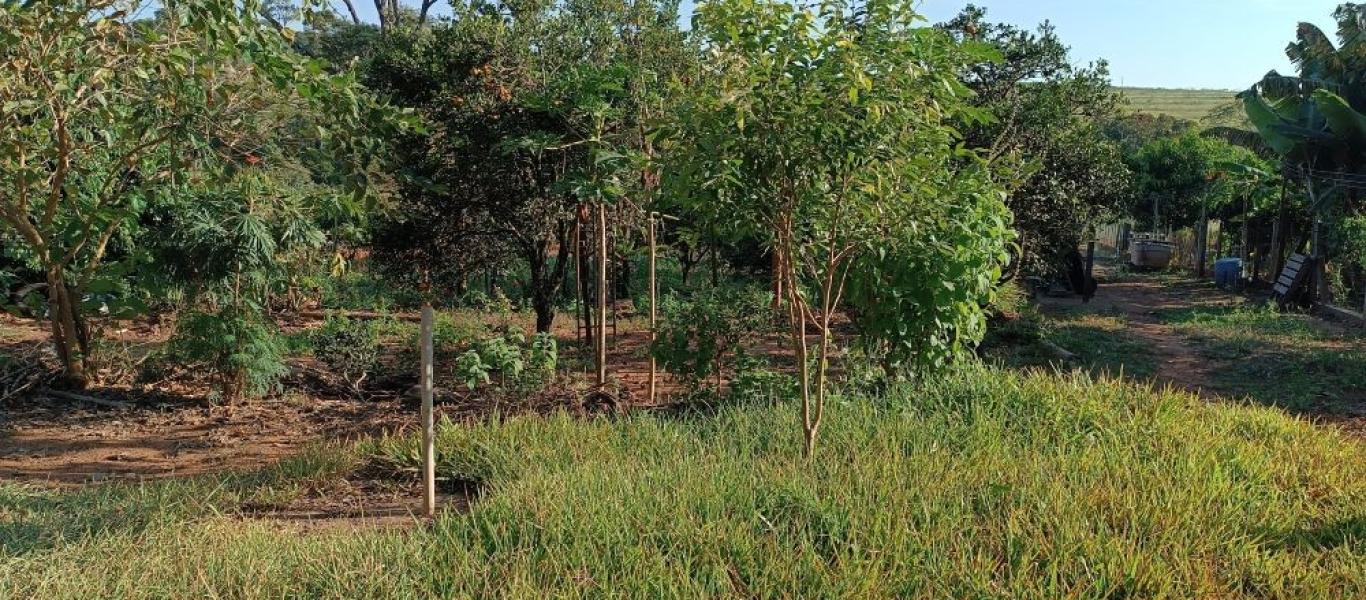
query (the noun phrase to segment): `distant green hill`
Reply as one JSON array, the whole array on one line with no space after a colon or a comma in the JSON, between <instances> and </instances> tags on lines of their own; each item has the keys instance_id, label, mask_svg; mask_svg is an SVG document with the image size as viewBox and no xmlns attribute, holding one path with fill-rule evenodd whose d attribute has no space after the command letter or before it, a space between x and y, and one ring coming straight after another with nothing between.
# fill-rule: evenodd
<instances>
[{"instance_id":1,"label":"distant green hill","mask_svg":"<svg viewBox=\"0 0 1366 600\"><path fill-rule=\"evenodd\" d=\"M1226 90L1147 88L1130 87L1115 88L1124 95L1128 102L1127 110L1141 113L1164 114L1209 125L1242 125L1246 123L1244 112L1236 105L1234 96L1237 92Z\"/></svg>"}]
</instances>

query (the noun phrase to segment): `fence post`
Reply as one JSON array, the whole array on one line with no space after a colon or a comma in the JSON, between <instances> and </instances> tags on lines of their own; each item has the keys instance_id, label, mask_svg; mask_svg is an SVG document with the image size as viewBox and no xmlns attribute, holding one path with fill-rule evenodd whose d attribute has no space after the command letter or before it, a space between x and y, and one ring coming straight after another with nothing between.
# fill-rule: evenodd
<instances>
[{"instance_id":1,"label":"fence post","mask_svg":"<svg viewBox=\"0 0 1366 600\"><path fill-rule=\"evenodd\" d=\"M421 313L421 372L420 376L421 398L421 417L423 432L422 450L424 489L424 513L429 519L435 516L435 477L433 383L433 328L434 314L430 303L424 303Z\"/></svg>"},{"instance_id":2,"label":"fence post","mask_svg":"<svg viewBox=\"0 0 1366 600\"><path fill-rule=\"evenodd\" d=\"M1205 263L1207 259L1209 223L1206 208L1202 205L1201 210L1199 227L1197 233L1197 246L1195 259L1197 263L1197 276L1202 279L1206 276Z\"/></svg>"}]
</instances>

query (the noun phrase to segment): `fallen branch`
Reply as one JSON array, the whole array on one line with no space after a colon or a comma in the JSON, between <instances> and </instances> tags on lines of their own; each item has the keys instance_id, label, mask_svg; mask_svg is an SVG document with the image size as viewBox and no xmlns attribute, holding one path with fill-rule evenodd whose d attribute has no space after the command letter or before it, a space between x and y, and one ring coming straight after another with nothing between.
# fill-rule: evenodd
<instances>
[{"instance_id":1,"label":"fallen branch","mask_svg":"<svg viewBox=\"0 0 1366 600\"><path fill-rule=\"evenodd\" d=\"M1064 361L1072 361L1077 359L1077 355L1048 340L1042 340L1038 343L1055 358Z\"/></svg>"},{"instance_id":2,"label":"fallen branch","mask_svg":"<svg viewBox=\"0 0 1366 600\"><path fill-rule=\"evenodd\" d=\"M341 316L349 319L366 320L374 320L388 318L412 322L420 322L420 315L416 313L384 313L371 311L349 310L304 310L296 313L298 316L311 319L323 320L328 316Z\"/></svg>"},{"instance_id":3,"label":"fallen branch","mask_svg":"<svg viewBox=\"0 0 1366 600\"><path fill-rule=\"evenodd\" d=\"M131 404L117 401L102 399L80 394L62 391L47 389L43 393L52 397L89 403L106 407L124 409L132 408Z\"/></svg>"}]
</instances>

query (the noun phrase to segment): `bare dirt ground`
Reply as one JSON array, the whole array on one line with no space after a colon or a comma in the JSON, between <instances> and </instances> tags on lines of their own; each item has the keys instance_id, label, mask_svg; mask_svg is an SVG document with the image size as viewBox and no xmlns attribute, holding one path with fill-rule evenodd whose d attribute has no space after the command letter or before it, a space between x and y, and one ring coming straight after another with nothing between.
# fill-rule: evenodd
<instances>
[{"instance_id":1,"label":"bare dirt ground","mask_svg":"<svg viewBox=\"0 0 1366 600\"><path fill-rule=\"evenodd\" d=\"M309 383L319 365L310 359L294 359L284 394L233 406L209 402L202 389L167 384L154 388L120 385L95 386L79 393L102 402L98 404L46 392L40 385L0 405L0 479L65 485L189 476L228 471L251 471L267 467L318 441L344 441L417 428L416 399L396 391L359 398L322 392ZM493 402L476 393L472 395L450 381L439 381L437 417L458 420L479 419L498 413L600 410L580 403L588 388L587 356L571 346L576 338L573 316L560 315L554 333L565 347L561 355L584 367L554 383L548 393L517 403ZM622 408L665 408L684 391L680 382L660 372L655 403L649 401L649 336L642 319L623 316L609 332L609 358L611 387ZM0 314L0 346L34 348L44 345L48 335L38 322ZM156 343L166 333L144 323L122 325L106 335L125 341ZM308 323L291 323L291 328L308 327Z\"/></svg>"}]
</instances>

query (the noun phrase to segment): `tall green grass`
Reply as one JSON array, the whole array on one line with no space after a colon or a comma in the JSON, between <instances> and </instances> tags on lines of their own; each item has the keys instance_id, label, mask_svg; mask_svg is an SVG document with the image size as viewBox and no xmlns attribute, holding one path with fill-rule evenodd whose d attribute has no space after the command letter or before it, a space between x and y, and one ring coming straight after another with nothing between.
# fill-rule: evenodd
<instances>
[{"instance_id":1,"label":"tall green grass","mask_svg":"<svg viewBox=\"0 0 1366 600\"><path fill-rule=\"evenodd\" d=\"M482 483L482 491L469 514L443 516L433 526L405 531L299 534L274 523L243 521L224 513L256 486L287 485L287 475L221 485L209 481L59 493L0 485L0 541L18 534L28 542L0 544L0 597L700 597L946 597L1015 598L1362 597L1366 592L1366 447L1332 430L1319 429L1272 409L1206 404L1190 396L1118 382L972 368L930 386L897 386L885 397L839 399L813 461L802 458L798 419L791 403L724 407L713 413L635 415L621 418L527 417L441 427L439 474ZM359 448L405 466L415 466L415 440L395 437ZM325 464L296 466L293 476L330 472L339 464Z\"/></svg>"}]
</instances>

